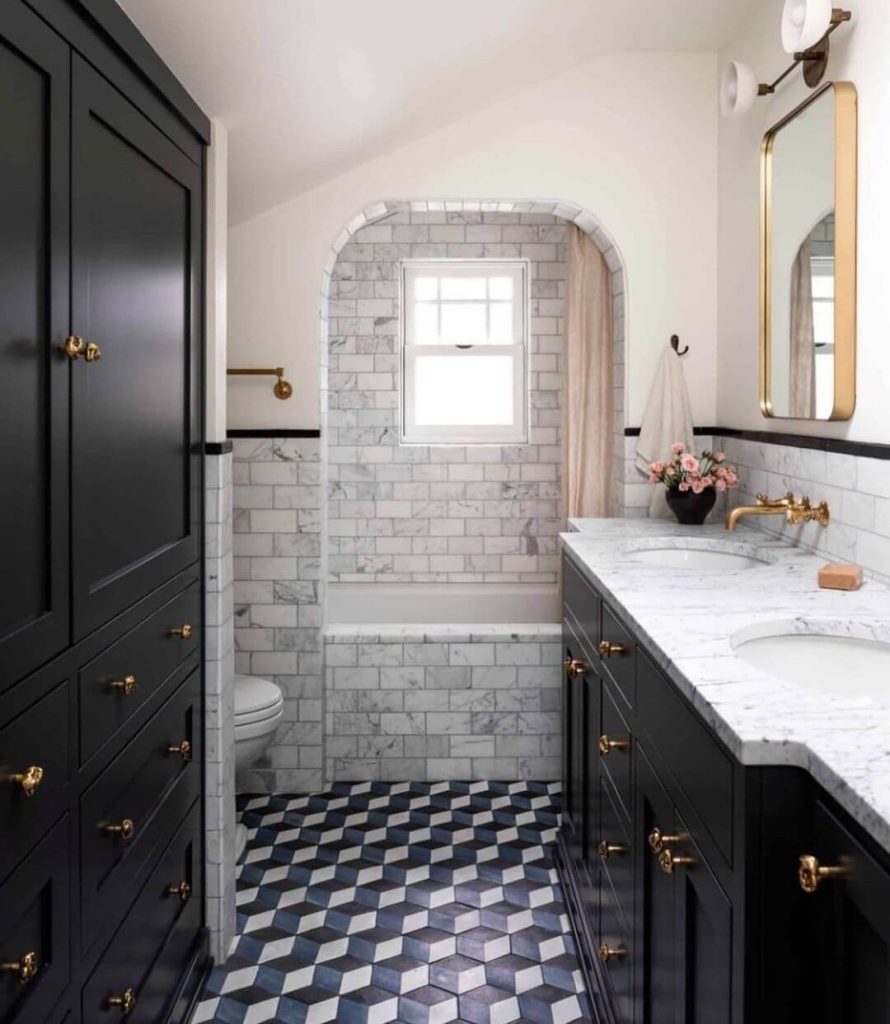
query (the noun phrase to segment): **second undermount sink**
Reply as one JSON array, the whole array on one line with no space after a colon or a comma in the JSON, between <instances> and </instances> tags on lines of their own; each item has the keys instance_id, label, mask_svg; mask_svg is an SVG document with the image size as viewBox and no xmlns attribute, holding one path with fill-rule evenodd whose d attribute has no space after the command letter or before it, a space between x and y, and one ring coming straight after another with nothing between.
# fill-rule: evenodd
<instances>
[{"instance_id":1,"label":"second undermount sink","mask_svg":"<svg viewBox=\"0 0 890 1024\"><path fill-rule=\"evenodd\" d=\"M715 542L689 540L681 544L653 541L644 546L636 547L627 553L628 560L637 563L676 569L714 573L752 569L769 564L767 559L761 557L753 546L741 543L720 546Z\"/></svg>"},{"instance_id":2,"label":"second undermount sink","mask_svg":"<svg viewBox=\"0 0 890 1024\"><path fill-rule=\"evenodd\" d=\"M757 669L812 691L836 695L851 695L890 700L890 635L886 640L867 635L850 635L830 632L790 632L791 624L786 633L779 624L770 627L771 634L751 637L740 635L732 639L735 654ZM865 626L860 632L866 634L871 631Z\"/></svg>"}]
</instances>

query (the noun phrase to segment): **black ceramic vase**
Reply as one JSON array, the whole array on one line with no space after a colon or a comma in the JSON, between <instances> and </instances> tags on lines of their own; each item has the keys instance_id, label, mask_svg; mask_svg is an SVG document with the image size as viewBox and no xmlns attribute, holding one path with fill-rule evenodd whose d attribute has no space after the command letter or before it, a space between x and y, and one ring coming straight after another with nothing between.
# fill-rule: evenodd
<instances>
[{"instance_id":1,"label":"black ceramic vase","mask_svg":"<svg viewBox=\"0 0 890 1024\"><path fill-rule=\"evenodd\" d=\"M679 523L685 525L702 525L716 502L716 491L714 487L707 487L700 493L696 494L692 490L680 491L678 487L671 487L666 490L666 501Z\"/></svg>"}]
</instances>

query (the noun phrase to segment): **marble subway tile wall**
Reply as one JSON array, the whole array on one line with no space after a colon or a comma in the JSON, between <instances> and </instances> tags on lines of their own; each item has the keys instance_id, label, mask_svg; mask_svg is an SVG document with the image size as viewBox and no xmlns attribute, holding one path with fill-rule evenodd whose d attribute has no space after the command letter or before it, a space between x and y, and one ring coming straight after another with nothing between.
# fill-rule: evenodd
<instances>
[{"instance_id":1,"label":"marble subway tile wall","mask_svg":"<svg viewBox=\"0 0 890 1024\"><path fill-rule=\"evenodd\" d=\"M317 438L234 439L233 481L234 485L235 671L272 679L282 687L285 701L282 725L262 761L238 775L239 789L254 792L306 792L321 789L323 726L321 525L322 503L320 443Z\"/></svg>"},{"instance_id":2,"label":"marble subway tile wall","mask_svg":"<svg viewBox=\"0 0 890 1024\"><path fill-rule=\"evenodd\" d=\"M794 528L778 518L748 519L749 524L766 532L800 544L825 556L827 560L834 559L862 564L870 575L890 584L890 460L886 460L717 436L717 440L739 469L740 487L729 498L732 505L752 503L759 492L778 498L791 489L798 497L806 495L814 502L828 501L831 512L831 522L826 529L812 522Z\"/></svg>"},{"instance_id":3,"label":"marble subway tile wall","mask_svg":"<svg viewBox=\"0 0 890 1024\"><path fill-rule=\"evenodd\" d=\"M326 672L326 777L331 780L554 779L561 777L560 750L561 643L559 626L368 626L329 626L325 632Z\"/></svg>"},{"instance_id":4,"label":"marble subway tile wall","mask_svg":"<svg viewBox=\"0 0 890 1024\"><path fill-rule=\"evenodd\" d=\"M235 859L234 836L235 819L234 716L233 556L232 551L232 453L223 451L205 456L205 793L207 920L211 935L212 954L217 960L224 959L235 932Z\"/></svg>"}]
</instances>

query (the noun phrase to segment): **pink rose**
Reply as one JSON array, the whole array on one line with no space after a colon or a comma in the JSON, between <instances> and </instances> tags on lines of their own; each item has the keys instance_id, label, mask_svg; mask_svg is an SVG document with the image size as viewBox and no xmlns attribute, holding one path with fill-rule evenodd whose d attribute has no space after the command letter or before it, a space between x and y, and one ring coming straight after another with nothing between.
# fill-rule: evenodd
<instances>
[{"instance_id":1,"label":"pink rose","mask_svg":"<svg viewBox=\"0 0 890 1024\"><path fill-rule=\"evenodd\" d=\"M690 486L687 482L683 481L678 484L678 490L681 492L687 492L690 490Z\"/></svg>"},{"instance_id":2,"label":"pink rose","mask_svg":"<svg viewBox=\"0 0 890 1024\"><path fill-rule=\"evenodd\" d=\"M684 454L680 460L682 468L689 473L696 473L699 469L699 461L693 454Z\"/></svg>"},{"instance_id":3,"label":"pink rose","mask_svg":"<svg viewBox=\"0 0 890 1024\"><path fill-rule=\"evenodd\" d=\"M724 462L726 458L725 452L716 452L712 455L714 462L720 463Z\"/></svg>"},{"instance_id":4,"label":"pink rose","mask_svg":"<svg viewBox=\"0 0 890 1024\"><path fill-rule=\"evenodd\" d=\"M727 487L725 480L718 478L714 485L718 492L726 491Z\"/></svg>"},{"instance_id":5,"label":"pink rose","mask_svg":"<svg viewBox=\"0 0 890 1024\"><path fill-rule=\"evenodd\" d=\"M701 479L697 479L693 481L692 486L693 493L697 494L701 494L705 488L703 481Z\"/></svg>"},{"instance_id":6,"label":"pink rose","mask_svg":"<svg viewBox=\"0 0 890 1024\"><path fill-rule=\"evenodd\" d=\"M711 475L707 475L702 478L702 482L705 487L715 486L715 478Z\"/></svg>"},{"instance_id":7,"label":"pink rose","mask_svg":"<svg viewBox=\"0 0 890 1024\"><path fill-rule=\"evenodd\" d=\"M664 473L665 467L664 462L652 462L649 467L650 473L655 474L659 476Z\"/></svg>"},{"instance_id":8,"label":"pink rose","mask_svg":"<svg viewBox=\"0 0 890 1024\"><path fill-rule=\"evenodd\" d=\"M680 443L674 443L671 447L672 452L679 455L683 453L685 449L684 445Z\"/></svg>"}]
</instances>

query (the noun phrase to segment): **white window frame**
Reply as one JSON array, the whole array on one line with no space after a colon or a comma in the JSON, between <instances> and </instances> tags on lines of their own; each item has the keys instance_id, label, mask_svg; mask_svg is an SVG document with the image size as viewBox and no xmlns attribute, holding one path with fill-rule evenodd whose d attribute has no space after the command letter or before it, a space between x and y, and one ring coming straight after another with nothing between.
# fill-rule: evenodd
<instances>
[{"instance_id":1,"label":"white window frame","mask_svg":"<svg viewBox=\"0 0 890 1024\"><path fill-rule=\"evenodd\" d=\"M528 440L529 404L528 371L528 289L529 269L527 260L467 259L419 259L402 261L400 277L401 307L401 444L464 445L525 444ZM411 299L413 278L424 275L479 277L508 276L514 278L513 327L514 344L473 344L467 347L450 344L416 345L411 342L414 326L414 305ZM514 423L509 425L483 425L417 426L415 409L414 368L418 349L424 354L466 359L494 355L513 357L513 395ZM453 301L474 301L489 304L491 299Z\"/></svg>"}]
</instances>

